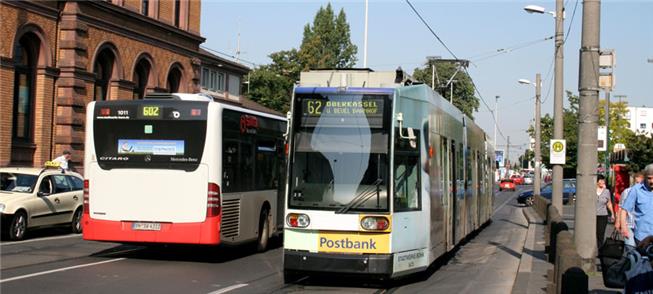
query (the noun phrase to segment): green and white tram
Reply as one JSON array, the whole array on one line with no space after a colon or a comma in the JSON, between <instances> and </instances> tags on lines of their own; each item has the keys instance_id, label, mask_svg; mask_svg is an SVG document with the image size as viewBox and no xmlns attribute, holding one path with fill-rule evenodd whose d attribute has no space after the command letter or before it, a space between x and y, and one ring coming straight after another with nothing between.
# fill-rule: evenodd
<instances>
[{"instance_id":1,"label":"green and white tram","mask_svg":"<svg viewBox=\"0 0 653 294\"><path fill-rule=\"evenodd\" d=\"M284 237L284 279L289 283L304 273L364 274L384 279L393 278L424 270L437 258L453 248L467 236L490 220L493 200L492 178L494 166L493 151L486 134L459 110L425 85L412 85L401 72L375 72L367 70L322 70L302 73L299 87L294 90L289 128L289 152Z\"/></svg>"}]
</instances>

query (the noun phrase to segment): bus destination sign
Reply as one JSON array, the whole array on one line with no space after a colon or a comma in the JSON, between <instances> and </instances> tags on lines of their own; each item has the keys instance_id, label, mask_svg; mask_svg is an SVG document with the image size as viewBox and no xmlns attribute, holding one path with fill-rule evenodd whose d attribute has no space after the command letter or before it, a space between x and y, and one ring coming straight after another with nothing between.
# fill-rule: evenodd
<instances>
[{"instance_id":1,"label":"bus destination sign","mask_svg":"<svg viewBox=\"0 0 653 294\"><path fill-rule=\"evenodd\" d=\"M362 120L366 120L369 127L376 128L383 127L384 105L385 101L383 97L368 97L347 98L343 97L325 97L328 99L312 98L308 98L302 99L302 113L301 126L314 127L318 125L330 127L361 127Z\"/></svg>"}]
</instances>

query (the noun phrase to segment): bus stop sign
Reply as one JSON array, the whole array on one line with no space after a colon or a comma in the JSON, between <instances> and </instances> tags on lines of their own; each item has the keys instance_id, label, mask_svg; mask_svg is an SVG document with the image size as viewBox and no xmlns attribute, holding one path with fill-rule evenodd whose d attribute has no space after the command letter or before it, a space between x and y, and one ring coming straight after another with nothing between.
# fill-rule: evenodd
<instances>
[{"instance_id":1,"label":"bus stop sign","mask_svg":"<svg viewBox=\"0 0 653 294\"><path fill-rule=\"evenodd\" d=\"M555 139L550 141L550 164L560 164L564 165L566 162L566 140L561 140Z\"/></svg>"}]
</instances>

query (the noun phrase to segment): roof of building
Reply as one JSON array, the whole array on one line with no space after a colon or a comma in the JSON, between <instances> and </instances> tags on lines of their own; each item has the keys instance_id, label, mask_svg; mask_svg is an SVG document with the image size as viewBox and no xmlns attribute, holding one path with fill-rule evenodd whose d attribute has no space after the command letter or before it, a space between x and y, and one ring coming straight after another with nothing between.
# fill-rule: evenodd
<instances>
[{"instance_id":1,"label":"roof of building","mask_svg":"<svg viewBox=\"0 0 653 294\"><path fill-rule=\"evenodd\" d=\"M224 67L232 70L239 71L243 73L247 73L252 69L240 63L223 58L212 53L200 47L199 50L200 55L204 58L202 61L203 63L207 63L215 65L219 67Z\"/></svg>"},{"instance_id":2,"label":"roof of building","mask_svg":"<svg viewBox=\"0 0 653 294\"><path fill-rule=\"evenodd\" d=\"M240 96L238 101L217 96L206 93L213 97L217 101L228 104L241 107L248 109L265 113L280 116L286 116L282 113L264 106L244 96Z\"/></svg>"}]
</instances>

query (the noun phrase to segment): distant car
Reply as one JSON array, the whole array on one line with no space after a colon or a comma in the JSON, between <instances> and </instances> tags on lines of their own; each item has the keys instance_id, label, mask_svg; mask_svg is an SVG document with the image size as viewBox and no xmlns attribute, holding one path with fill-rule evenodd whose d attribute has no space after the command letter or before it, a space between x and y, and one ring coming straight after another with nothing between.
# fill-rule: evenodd
<instances>
[{"instance_id":1,"label":"distant car","mask_svg":"<svg viewBox=\"0 0 653 294\"><path fill-rule=\"evenodd\" d=\"M528 175L524 177L524 184L527 185L532 185L534 180L534 178L535 177Z\"/></svg>"},{"instance_id":2,"label":"distant car","mask_svg":"<svg viewBox=\"0 0 653 294\"><path fill-rule=\"evenodd\" d=\"M508 190L516 191L516 186L512 179L502 179L499 184L499 191Z\"/></svg>"},{"instance_id":3,"label":"distant car","mask_svg":"<svg viewBox=\"0 0 653 294\"><path fill-rule=\"evenodd\" d=\"M522 185L524 184L524 180L522 176L520 175L512 175L511 178L516 185Z\"/></svg>"},{"instance_id":4,"label":"distant car","mask_svg":"<svg viewBox=\"0 0 653 294\"><path fill-rule=\"evenodd\" d=\"M567 204L575 202L576 194L576 179L563 179L563 204ZM533 194L533 190L528 190L519 194L517 199L518 203L525 204L525 206L532 206L534 203ZM550 200L552 196L552 184L548 184L541 188L540 195Z\"/></svg>"},{"instance_id":5,"label":"distant car","mask_svg":"<svg viewBox=\"0 0 653 294\"><path fill-rule=\"evenodd\" d=\"M73 233L82 233L82 227L81 222L83 210L83 195L84 183L82 175L72 172L63 172L59 169L9 167L0 169L0 215L2 219L2 234L10 240L22 240L28 229L64 224L69 225Z\"/></svg>"}]
</instances>

